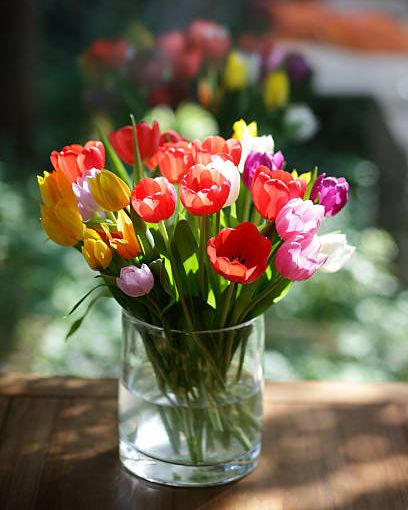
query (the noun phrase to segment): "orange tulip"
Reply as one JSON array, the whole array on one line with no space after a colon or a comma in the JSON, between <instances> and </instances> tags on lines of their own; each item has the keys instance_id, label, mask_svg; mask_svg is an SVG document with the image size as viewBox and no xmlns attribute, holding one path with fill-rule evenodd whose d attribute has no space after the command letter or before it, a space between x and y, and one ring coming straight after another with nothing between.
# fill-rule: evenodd
<instances>
[{"instance_id":1,"label":"orange tulip","mask_svg":"<svg viewBox=\"0 0 408 510\"><path fill-rule=\"evenodd\" d=\"M104 231L110 244L111 248L115 249L120 256L125 259L133 259L142 252L135 233L132 222L127 214L122 210L118 212L117 226L118 230L118 238L115 234L113 236L105 224L104 227Z\"/></svg>"}]
</instances>

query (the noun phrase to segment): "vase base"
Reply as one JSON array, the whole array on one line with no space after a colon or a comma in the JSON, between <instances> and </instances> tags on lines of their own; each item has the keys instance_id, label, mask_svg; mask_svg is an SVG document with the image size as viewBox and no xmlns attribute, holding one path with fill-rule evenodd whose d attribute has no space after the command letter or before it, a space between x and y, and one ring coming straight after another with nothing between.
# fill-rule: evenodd
<instances>
[{"instance_id":1,"label":"vase base","mask_svg":"<svg viewBox=\"0 0 408 510\"><path fill-rule=\"evenodd\" d=\"M241 456L231 461L208 465L194 466L163 461L150 457L136 449L135 447L124 441L120 441L120 459L124 467L132 474L151 482L173 486L196 487L213 486L226 484L242 478L254 470L258 462L258 458L260 451L260 444L258 444L248 452Z\"/></svg>"}]
</instances>

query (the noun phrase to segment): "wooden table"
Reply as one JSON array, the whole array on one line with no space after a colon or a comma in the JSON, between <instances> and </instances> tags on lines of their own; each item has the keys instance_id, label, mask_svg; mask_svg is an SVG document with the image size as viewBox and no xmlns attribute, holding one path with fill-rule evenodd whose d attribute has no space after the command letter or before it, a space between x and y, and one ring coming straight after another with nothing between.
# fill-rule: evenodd
<instances>
[{"instance_id":1,"label":"wooden table","mask_svg":"<svg viewBox=\"0 0 408 510\"><path fill-rule=\"evenodd\" d=\"M258 468L248 477L228 486L203 489L170 488L149 483L132 476L120 466L117 450L116 410L117 382L113 380L87 380L68 378L42 378L12 374L0 377L0 510L114 509L167 510L306 510L353 509L408 510L408 384L361 384L312 382L294 383L269 383L266 387L263 453Z\"/></svg>"}]
</instances>

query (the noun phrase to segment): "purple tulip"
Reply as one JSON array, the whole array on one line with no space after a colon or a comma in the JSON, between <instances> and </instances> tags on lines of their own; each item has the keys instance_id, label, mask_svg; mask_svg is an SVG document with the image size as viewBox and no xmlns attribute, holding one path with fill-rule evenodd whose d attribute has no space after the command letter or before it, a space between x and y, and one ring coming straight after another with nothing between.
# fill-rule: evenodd
<instances>
[{"instance_id":1,"label":"purple tulip","mask_svg":"<svg viewBox=\"0 0 408 510\"><path fill-rule=\"evenodd\" d=\"M97 204L94 199L91 193L89 183L89 178L94 178L101 171L95 168L92 168L83 175L77 178L76 182L72 183L72 188L77 200L78 208L83 220L83 221L87 221L92 218L92 217L96 211L100 211L101 209Z\"/></svg>"},{"instance_id":2,"label":"purple tulip","mask_svg":"<svg viewBox=\"0 0 408 510\"><path fill-rule=\"evenodd\" d=\"M301 82L307 78L310 72L310 67L303 55L296 53L290 53L287 57L286 66L287 64L287 71L291 81L295 83Z\"/></svg>"},{"instance_id":3,"label":"purple tulip","mask_svg":"<svg viewBox=\"0 0 408 510\"><path fill-rule=\"evenodd\" d=\"M142 264L141 269L133 265L123 267L120 272L120 276L116 280L117 286L127 295L133 297L139 297L148 294L154 285L154 277L150 269L146 264Z\"/></svg>"},{"instance_id":4,"label":"purple tulip","mask_svg":"<svg viewBox=\"0 0 408 510\"><path fill-rule=\"evenodd\" d=\"M284 157L281 151L274 153L259 152L251 151L246 159L242 176L243 181L245 185L248 189L252 189L251 188L253 177L256 171L259 167L263 165L272 170L278 170L282 169L284 161Z\"/></svg>"},{"instance_id":5,"label":"purple tulip","mask_svg":"<svg viewBox=\"0 0 408 510\"><path fill-rule=\"evenodd\" d=\"M325 207L325 216L334 216L345 206L348 200L349 190L349 185L345 178L327 177L325 173L322 173L317 179L311 191L310 200L315 201L319 195L318 203Z\"/></svg>"}]
</instances>

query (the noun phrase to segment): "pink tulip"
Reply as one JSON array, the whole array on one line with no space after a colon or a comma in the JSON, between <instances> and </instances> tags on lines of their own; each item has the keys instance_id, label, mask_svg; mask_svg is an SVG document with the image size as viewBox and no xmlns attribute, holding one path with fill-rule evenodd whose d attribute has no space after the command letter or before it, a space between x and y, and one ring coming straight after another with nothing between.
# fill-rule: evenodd
<instances>
[{"instance_id":1,"label":"pink tulip","mask_svg":"<svg viewBox=\"0 0 408 510\"><path fill-rule=\"evenodd\" d=\"M281 245L276 254L275 266L278 272L285 278L296 281L309 279L325 262L328 257L320 253L321 245L316 236L310 235L305 236L299 235L286 241Z\"/></svg>"},{"instance_id":2,"label":"pink tulip","mask_svg":"<svg viewBox=\"0 0 408 510\"><path fill-rule=\"evenodd\" d=\"M315 233L319 227L324 217L325 209L323 205L316 205L310 200L303 201L301 198L295 198L286 203L284 207L279 212L275 221L276 229L281 238L286 240L300 234L303 235L311 235Z\"/></svg>"},{"instance_id":3,"label":"pink tulip","mask_svg":"<svg viewBox=\"0 0 408 510\"><path fill-rule=\"evenodd\" d=\"M116 280L117 285L122 292L131 297L139 297L148 294L154 285L154 277L150 269L146 264L142 264L141 269L133 265L123 267L120 272L120 276Z\"/></svg>"}]
</instances>

